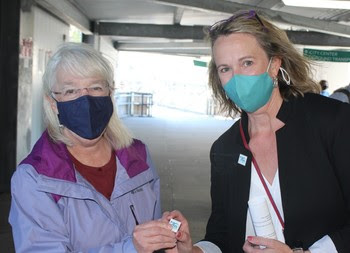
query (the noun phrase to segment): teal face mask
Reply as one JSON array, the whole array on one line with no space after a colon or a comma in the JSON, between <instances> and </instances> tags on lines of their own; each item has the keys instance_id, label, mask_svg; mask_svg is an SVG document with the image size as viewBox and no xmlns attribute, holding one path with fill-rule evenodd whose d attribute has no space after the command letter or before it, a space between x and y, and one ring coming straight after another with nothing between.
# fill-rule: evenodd
<instances>
[{"instance_id":1,"label":"teal face mask","mask_svg":"<svg viewBox=\"0 0 350 253\"><path fill-rule=\"evenodd\" d=\"M272 93L273 87L273 81L267 72L268 70L265 73L258 75L241 75L237 74L232 77L227 84L223 87L228 97L239 107L244 111L249 112L254 112L266 104L270 98ZM269 70L271 59L268 68Z\"/></svg>"}]
</instances>

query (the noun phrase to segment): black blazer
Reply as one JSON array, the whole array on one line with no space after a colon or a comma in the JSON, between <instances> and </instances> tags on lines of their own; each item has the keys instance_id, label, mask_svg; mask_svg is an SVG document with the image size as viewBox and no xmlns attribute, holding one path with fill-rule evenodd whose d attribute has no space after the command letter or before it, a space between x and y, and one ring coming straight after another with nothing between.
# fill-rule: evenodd
<instances>
[{"instance_id":1,"label":"black blazer","mask_svg":"<svg viewBox=\"0 0 350 253\"><path fill-rule=\"evenodd\" d=\"M277 143L279 176L285 225L284 235L286 242L291 248L301 245L307 250L314 242L329 234L339 253L350 253L350 247L350 153L350 105L315 94L305 94L304 97L289 99L283 102L277 117L286 124L276 132ZM251 174L251 153L244 148L239 131L239 120L214 143L210 151L211 167L211 186L212 212L207 225L205 240L213 242L224 252L243 252L242 248L245 240L245 233ZM247 130L247 116L244 112L241 119L247 142L249 138ZM248 159L245 167L237 162L240 154L246 155Z\"/></svg>"}]
</instances>

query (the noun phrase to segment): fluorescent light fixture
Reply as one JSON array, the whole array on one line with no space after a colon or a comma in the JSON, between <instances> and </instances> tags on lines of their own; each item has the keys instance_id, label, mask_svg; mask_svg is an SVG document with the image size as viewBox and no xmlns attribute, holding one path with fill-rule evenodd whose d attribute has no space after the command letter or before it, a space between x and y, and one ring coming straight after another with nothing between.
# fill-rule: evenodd
<instances>
[{"instance_id":1,"label":"fluorescent light fixture","mask_svg":"<svg viewBox=\"0 0 350 253\"><path fill-rule=\"evenodd\" d=\"M350 9L350 1L334 0L282 0L285 5L288 6L301 7L320 8L339 9Z\"/></svg>"}]
</instances>

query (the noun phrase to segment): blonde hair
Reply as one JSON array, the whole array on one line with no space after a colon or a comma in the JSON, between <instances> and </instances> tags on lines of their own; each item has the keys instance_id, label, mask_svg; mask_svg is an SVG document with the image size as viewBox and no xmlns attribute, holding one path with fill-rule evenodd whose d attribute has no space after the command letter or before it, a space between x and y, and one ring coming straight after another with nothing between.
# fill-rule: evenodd
<instances>
[{"instance_id":1,"label":"blonde hair","mask_svg":"<svg viewBox=\"0 0 350 253\"><path fill-rule=\"evenodd\" d=\"M290 77L290 85L286 85L280 70L277 76L281 95L284 100L291 96L298 97L308 92L319 93L320 89L319 85L311 78L312 62L301 55L290 41L285 32L274 25L264 17L259 16L253 11L238 11L230 18L216 23L206 31L211 44L211 50L215 42L220 36L227 36L234 33L246 33L254 36L261 47L266 53L269 58L276 57L280 57L282 61L281 67L286 70ZM213 91L214 96L218 101L222 111L226 112L230 116L234 116L241 111L226 95L219 78L215 62L212 56L209 66L209 85Z\"/></svg>"},{"instance_id":2,"label":"blonde hair","mask_svg":"<svg viewBox=\"0 0 350 253\"><path fill-rule=\"evenodd\" d=\"M52 108L48 99L52 94L52 87L57 83L57 74L58 70L84 78L87 77L100 77L108 83L110 92L114 106L114 110L105 132L104 134L107 140L108 140L115 150L127 147L133 142L132 137L117 115L115 104L113 97L114 91L114 74L113 69L109 61L103 57L100 53L87 44L77 43L63 43L58 49L54 55L50 58L43 77L43 83L44 95L47 99L43 99L44 114L45 122L47 126L48 133L54 142L62 142L68 145L72 145L71 141L63 135L59 126L59 120L57 115Z\"/></svg>"}]
</instances>

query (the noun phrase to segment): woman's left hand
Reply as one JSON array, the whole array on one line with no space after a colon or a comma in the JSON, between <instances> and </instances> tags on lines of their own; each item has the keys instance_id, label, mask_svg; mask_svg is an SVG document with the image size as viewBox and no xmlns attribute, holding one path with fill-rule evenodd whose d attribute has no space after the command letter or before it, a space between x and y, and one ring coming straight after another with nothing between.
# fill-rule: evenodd
<instances>
[{"instance_id":1,"label":"woman's left hand","mask_svg":"<svg viewBox=\"0 0 350 253\"><path fill-rule=\"evenodd\" d=\"M255 236L248 236L248 237L243 246L243 248L244 252L249 253L258 253L262 252L267 253L290 253L292 252L291 248L287 245L277 240L271 239ZM264 247L266 248L262 249L258 246L266 246Z\"/></svg>"}]
</instances>

